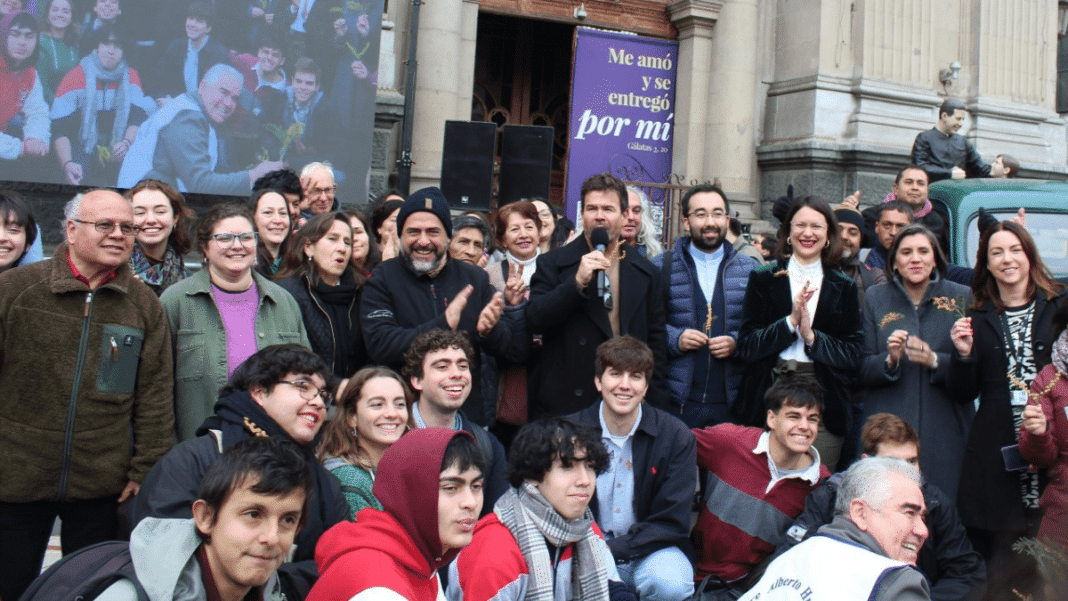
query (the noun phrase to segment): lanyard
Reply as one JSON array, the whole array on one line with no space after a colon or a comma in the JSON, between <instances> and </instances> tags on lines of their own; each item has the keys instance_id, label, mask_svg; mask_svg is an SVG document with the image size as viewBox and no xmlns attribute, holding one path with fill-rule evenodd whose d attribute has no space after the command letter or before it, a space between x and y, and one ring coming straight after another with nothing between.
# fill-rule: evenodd
<instances>
[{"instance_id":1,"label":"lanyard","mask_svg":"<svg viewBox=\"0 0 1068 601\"><path fill-rule=\"evenodd\" d=\"M1002 334L1005 345L1006 351L1017 367L1022 375L1023 369L1021 358L1017 353L1011 332L1006 312L1003 311L999 313L1002 327ZM1034 303L1032 302L1027 308L1023 315L1027 317L1025 327L1030 326L1033 319L1033 313Z\"/></svg>"}]
</instances>

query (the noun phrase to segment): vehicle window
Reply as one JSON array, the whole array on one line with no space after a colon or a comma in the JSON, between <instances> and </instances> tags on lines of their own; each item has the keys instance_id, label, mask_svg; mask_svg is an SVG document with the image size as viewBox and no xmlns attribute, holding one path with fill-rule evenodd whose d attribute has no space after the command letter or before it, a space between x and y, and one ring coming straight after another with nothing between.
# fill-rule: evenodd
<instances>
[{"instance_id":1,"label":"vehicle window","mask_svg":"<svg viewBox=\"0 0 1068 601\"><path fill-rule=\"evenodd\" d=\"M1027 229L1035 240L1040 256L1053 273L1058 276L1068 275L1068 214L1060 213L1051 213L1027 212ZM970 267L974 267L979 238L979 234L974 217L968 222L965 260ZM1016 211L994 211L991 213L1000 220L1012 219Z\"/></svg>"}]
</instances>

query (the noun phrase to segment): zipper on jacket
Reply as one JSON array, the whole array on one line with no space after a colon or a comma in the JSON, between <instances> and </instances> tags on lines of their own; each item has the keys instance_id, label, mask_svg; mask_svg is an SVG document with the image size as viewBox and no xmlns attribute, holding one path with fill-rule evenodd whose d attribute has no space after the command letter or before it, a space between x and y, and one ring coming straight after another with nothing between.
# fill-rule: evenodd
<instances>
[{"instance_id":1,"label":"zipper on jacket","mask_svg":"<svg viewBox=\"0 0 1068 601\"><path fill-rule=\"evenodd\" d=\"M90 291L86 294L81 335L79 343L78 352L67 416L61 469L57 494L58 501L65 501L68 475L70 466L73 431L82 374L84 367L88 344L94 292Z\"/></svg>"},{"instance_id":2,"label":"zipper on jacket","mask_svg":"<svg viewBox=\"0 0 1068 601\"><path fill-rule=\"evenodd\" d=\"M331 371L336 370L337 354L338 350L337 341L334 332L330 316L321 305L313 293L311 286L310 279L305 279L308 287L309 296L316 306L323 314L326 318L330 328L333 350L332 352Z\"/></svg>"}]
</instances>

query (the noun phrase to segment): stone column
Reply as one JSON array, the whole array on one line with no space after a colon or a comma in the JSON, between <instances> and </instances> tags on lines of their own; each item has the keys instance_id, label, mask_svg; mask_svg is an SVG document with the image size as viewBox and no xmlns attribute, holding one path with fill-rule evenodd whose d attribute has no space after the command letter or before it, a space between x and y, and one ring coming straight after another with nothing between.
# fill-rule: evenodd
<instances>
[{"instance_id":1,"label":"stone column","mask_svg":"<svg viewBox=\"0 0 1068 601\"><path fill-rule=\"evenodd\" d=\"M423 187L440 185L440 176L445 120L470 120L473 83L478 10L478 0L464 0L460 2L423 1L419 21L417 82L412 149L412 156L415 163L412 168L411 187L413 191Z\"/></svg>"},{"instance_id":2,"label":"stone column","mask_svg":"<svg viewBox=\"0 0 1068 601\"><path fill-rule=\"evenodd\" d=\"M678 27L680 44L678 75L679 86L676 92L676 134L673 151L674 171L687 178L710 179L718 178L730 197L743 203L738 208L744 210L759 198L754 146L755 142L757 75L758 4L756 0L681 0L668 6L672 21ZM731 26L714 29L715 23L721 19Z\"/></svg>"},{"instance_id":3,"label":"stone column","mask_svg":"<svg viewBox=\"0 0 1068 601\"><path fill-rule=\"evenodd\" d=\"M712 33L723 2L707 0L680 0L667 6L672 23L677 27L679 45L676 80L673 155L673 172L689 180L693 178L703 179L706 147L708 143L705 133L708 126L709 75L711 71L712 53Z\"/></svg>"}]
</instances>

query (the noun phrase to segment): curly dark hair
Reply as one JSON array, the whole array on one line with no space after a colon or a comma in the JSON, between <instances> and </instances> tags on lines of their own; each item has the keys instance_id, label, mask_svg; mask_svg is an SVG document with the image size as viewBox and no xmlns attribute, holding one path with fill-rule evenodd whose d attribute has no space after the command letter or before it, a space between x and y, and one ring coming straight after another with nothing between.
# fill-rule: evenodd
<instances>
[{"instance_id":1,"label":"curly dark hair","mask_svg":"<svg viewBox=\"0 0 1068 601\"><path fill-rule=\"evenodd\" d=\"M447 330L435 328L419 336L414 340L404 355L405 363L403 374L407 377L423 378L423 363L426 355L432 352L453 348L457 348L463 351L469 362L473 360L475 354L466 332L457 330Z\"/></svg>"},{"instance_id":2,"label":"curly dark hair","mask_svg":"<svg viewBox=\"0 0 1068 601\"><path fill-rule=\"evenodd\" d=\"M228 395L236 391L248 391L255 387L262 388L269 391L290 373L305 375L319 375L327 384L327 388L332 388L333 376L329 368L320 357L304 346L296 343L289 343L269 346L258 351L251 356L235 370L227 383L219 393L220 397Z\"/></svg>"},{"instance_id":3,"label":"curly dark hair","mask_svg":"<svg viewBox=\"0 0 1068 601\"><path fill-rule=\"evenodd\" d=\"M600 433L591 428L576 423L565 418L556 417L541 419L527 424L521 428L513 442L508 457L508 479L512 486L519 487L527 480L540 482L552 468L553 462L557 458L567 468L576 460L576 454L584 451L588 462L599 476L608 468L609 455L601 439Z\"/></svg>"}]
</instances>

